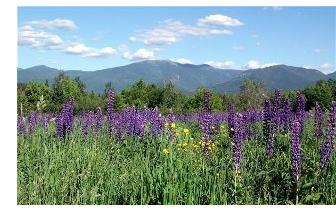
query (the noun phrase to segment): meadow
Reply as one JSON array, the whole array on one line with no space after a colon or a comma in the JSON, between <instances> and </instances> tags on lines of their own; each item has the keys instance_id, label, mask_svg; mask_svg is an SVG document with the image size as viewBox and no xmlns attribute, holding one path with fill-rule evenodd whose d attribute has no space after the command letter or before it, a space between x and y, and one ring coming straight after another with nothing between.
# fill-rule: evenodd
<instances>
[{"instance_id":1,"label":"meadow","mask_svg":"<svg viewBox=\"0 0 336 214\"><path fill-rule=\"evenodd\" d=\"M115 92L111 89L108 93L107 111L104 115L100 107L96 111L84 112L74 115L75 100L72 96L63 106L63 110L56 114L43 114L36 111L31 112L28 117L18 116L17 123L17 204L135 204L140 205L153 204L157 205L168 204L178 205L191 204L195 205L212 204L228 205L247 204L336 204L336 161L333 157L336 127L336 102L332 103L328 111L324 111L316 104L315 109L309 112L305 111L305 100L301 92L297 93L297 106L292 105L288 99L282 99L279 91L275 90L273 98L265 98L263 108L237 112L231 103L227 112L212 112L211 107L211 93L205 93L202 111L197 113L187 114L161 114L158 108L153 109L129 107L117 112L114 110Z\"/></svg>"}]
</instances>

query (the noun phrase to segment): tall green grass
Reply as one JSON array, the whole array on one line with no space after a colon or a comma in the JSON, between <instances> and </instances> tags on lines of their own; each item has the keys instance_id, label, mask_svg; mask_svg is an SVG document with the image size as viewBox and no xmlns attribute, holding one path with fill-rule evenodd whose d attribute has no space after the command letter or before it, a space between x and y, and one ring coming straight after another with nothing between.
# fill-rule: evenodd
<instances>
[{"instance_id":1,"label":"tall green grass","mask_svg":"<svg viewBox=\"0 0 336 214\"><path fill-rule=\"evenodd\" d=\"M108 136L106 129L99 133L92 132L87 136L82 136L77 128L62 141L55 136L55 128L53 124L46 132L40 126L32 136L18 136L17 159L17 204L24 204L296 204L296 182L291 174L290 141L290 134L277 134L275 144L275 153L273 157L268 157L265 152L265 143L258 139L246 141L243 147L242 164L238 177L233 169L231 143L227 136L225 123L221 129L221 133L214 140L217 147L213 149L209 161L204 157L199 146L199 133L195 125L179 123L171 135L163 134L156 138L146 137L144 139L130 138L118 143ZM309 120L306 124L301 142L302 156L302 173L298 185L298 204L336 204L336 162L334 157L328 168L322 173L319 169L319 145L323 139L316 139L313 134L313 121ZM194 140L183 133L183 127L188 127ZM257 124L255 128L257 132L261 132L261 124ZM174 137L176 129L179 133L179 137ZM164 148L168 150L168 154L163 153Z\"/></svg>"}]
</instances>

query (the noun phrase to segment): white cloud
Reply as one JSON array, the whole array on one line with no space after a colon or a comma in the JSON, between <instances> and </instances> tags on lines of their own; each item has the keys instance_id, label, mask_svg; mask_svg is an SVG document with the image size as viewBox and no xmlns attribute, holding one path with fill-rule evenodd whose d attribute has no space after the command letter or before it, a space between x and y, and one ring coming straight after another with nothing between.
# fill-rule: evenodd
<instances>
[{"instance_id":1,"label":"white cloud","mask_svg":"<svg viewBox=\"0 0 336 214\"><path fill-rule=\"evenodd\" d=\"M132 61L143 60L153 59L154 57L154 51L142 48L133 53L128 52L130 51L125 51L122 55L123 58L127 59Z\"/></svg>"},{"instance_id":2,"label":"white cloud","mask_svg":"<svg viewBox=\"0 0 336 214\"><path fill-rule=\"evenodd\" d=\"M99 58L107 57L117 52L116 51L116 50L110 47L107 47L99 49L91 47L89 47L84 44L73 44L71 45L67 45L69 46L65 47L64 52L68 53L69 54L79 55L84 57L88 57Z\"/></svg>"},{"instance_id":3,"label":"white cloud","mask_svg":"<svg viewBox=\"0 0 336 214\"><path fill-rule=\"evenodd\" d=\"M26 25L36 28L43 29L54 29L71 30L75 30L77 27L73 21L72 20L64 19L55 19L53 20L37 20L26 22Z\"/></svg>"},{"instance_id":4,"label":"white cloud","mask_svg":"<svg viewBox=\"0 0 336 214\"><path fill-rule=\"evenodd\" d=\"M214 30L209 30L209 34L218 35L232 35L233 33L232 31L224 29L225 30L212 29Z\"/></svg>"},{"instance_id":5,"label":"white cloud","mask_svg":"<svg viewBox=\"0 0 336 214\"><path fill-rule=\"evenodd\" d=\"M96 58L107 57L115 53L117 51L111 47L98 48L90 47L82 43L71 41L64 42L61 37L45 30L58 29L62 29L71 30L76 29L76 25L70 20L60 19L50 20L52 21L44 20L40 20L27 22L27 23L18 29L18 46L29 46L33 48L37 48L42 51L52 49L62 51L65 53L70 54L78 55L84 57L91 57ZM79 39L74 38L77 36L73 36L74 41Z\"/></svg>"},{"instance_id":6,"label":"white cloud","mask_svg":"<svg viewBox=\"0 0 336 214\"><path fill-rule=\"evenodd\" d=\"M259 62L254 60L251 60L247 63L246 68L251 69L253 69L260 68L260 66Z\"/></svg>"},{"instance_id":7,"label":"white cloud","mask_svg":"<svg viewBox=\"0 0 336 214\"><path fill-rule=\"evenodd\" d=\"M129 40L132 42L138 41L143 43L147 45L169 45L175 43L180 40L184 36L195 36L220 35L231 35L234 33L231 31L222 27L231 26L238 26L243 24L237 20L230 17L218 15L222 17L226 17L226 24L217 26L218 25L212 25L210 21L212 16L216 18L218 14L216 15L211 15L203 19L200 19L198 25L188 25L176 20L169 19L162 22L156 27L152 29L143 31L137 35L129 37Z\"/></svg>"},{"instance_id":8,"label":"white cloud","mask_svg":"<svg viewBox=\"0 0 336 214\"><path fill-rule=\"evenodd\" d=\"M193 62L191 60L183 58L180 58L176 59L169 59L172 61L182 64L193 64Z\"/></svg>"},{"instance_id":9,"label":"white cloud","mask_svg":"<svg viewBox=\"0 0 336 214\"><path fill-rule=\"evenodd\" d=\"M324 63L324 64L316 66L312 66L310 65L304 66L304 68L309 69L315 69L320 71L326 74L328 74L334 72L336 68L335 65L333 65L328 63Z\"/></svg>"},{"instance_id":10,"label":"white cloud","mask_svg":"<svg viewBox=\"0 0 336 214\"><path fill-rule=\"evenodd\" d=\"M21 28L19 28L18 35L18 45L23 46L30 46L34 48L38 48L51 49L59 48L63 43L63 40L58 36L48 32L42 31L35 31L33 28L25 26Z\"/></svg>"},{"instance_id":11,"label":"white cloud","mask_svg":"<svg viewBox=\"0 0 336 214\"><path fill-rule=\"evenodd\" d=\"M232 67L234 64L234 62L230 61L216 62L218 61L208 61L204 63L207 64L211 66L216 68L225 69L232 68Z\"/></svg>"},{"instance_id":12,"label":"white cloud","mask_svg":"<svg viewBox=\"0 0 336 214\"><path fill-rule=\"evenodd\" d=\"M128 38L130 39L129 40L132 42L136 42L136 38L132 36Z\"/></svg>"},{"instance_id":13,"label":"white cloud","mask_svg":"<svg viewBox=\"0 0 336 214\"><path fill-rule=\"evenodd\" d=\"M236 51L240 51L245 50L245 47L241 45L236 45L238 46L233 46L232 49Z\"/></svg>"},{"instance_id":14,"label":"white cloud","mask_svg":"<svg viewBox=\"0 0 336 214\"><path fill-rule=\"evenodd\" d=\"M215 15L211 15L207 16L204 18L199 19L197 24L200 26L215 26L228 27L232 27L244 25L244 23L243 23L237 19L219 14L213 14Z\"/></svg>"},{"instance_id":15,"label":"white cloud","mask_svg":"<svg viewBox=\"0 0 336 214\"><path fill-rule=\"evenodd\" d=\"M331 73L335 71L335 66L328 63L323 63L325 64L320 65L318 70L319 70L324 73L327 73L325 74Z\"/></svg>"},{"instance_id":16,"label":"white cloud","mask_svg":"<svg viewBox=\"0 0 336 214\"><path fill-rule=\"evenodd\" d=\"M251 37L254 38L258 38L260 36L257 34L252 34Z\"/></svg>"},{"instance_id":17,"label":"white cloud","mask_svg":"<svg viewBox=\"0 0 336 214\"><path fill-rule=\"evenodd\" d=\"M278 63L270 63L260 64L258 61L254 60L250 60L245 67L248 69L253 69L264 68L276 65L278 65Z\"/></svg>"}]
</instances>

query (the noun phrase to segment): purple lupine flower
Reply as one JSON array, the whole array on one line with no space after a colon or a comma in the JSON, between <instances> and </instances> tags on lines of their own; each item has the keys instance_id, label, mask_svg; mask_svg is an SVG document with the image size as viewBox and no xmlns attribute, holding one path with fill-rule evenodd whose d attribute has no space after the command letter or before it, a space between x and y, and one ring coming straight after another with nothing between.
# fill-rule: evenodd
<instances>
[{"instance_id":1,"label":"purple lupine flower","mask_svg":"<svg viewBox=\"0 0 336 214\"><path fill-rule=\"evenodd\" d=\"M234 129L235 121L234 122L235 116L235 112L234 107L232 103L229 103L228 106L228 115L227 119L228 125L228 129L229 137L232 138L234 133Z\"/></svg>"},{"instance_id":2,"label":"purple lupine flower","mask_svg":"<svg viewBox=\"0 0 336 214\"><path fill-rule=\"evenodd\" d=\"M73 131L73 126L74 118L73 114L74 108L74 97L70 97L68 101L64 104L63 109L63 121L65 129L66 132L70 132Z\"/></svg>"},{"instance_id":3,"label":"purple lupine flower","mask_svg":"<svg viewBox=\"0 0 336 214\"><path fill-rule=\"evenodd\" d=\"M224 119L222 114L220 113L215 113L217 114L213 114L213 134L218 134L220 131L220 126L223 121L223 119Z\"/></svg>"},{"instance_id":4,"label":"purple lupine flower","mask_svg":"<svg viewBox=\"0 0 336 214\"><path fill-rule=\"evenodd\" d=\"M84 112L81 116L80 114L79 121L80 119L80 126L81 132L85 137L88 133L89 125L89 120L88 116L89 116L88 114Z\"/></svg>"},{"instance_id":5,"label":"purple lupine flower","mask_svg":"<svg viewBox=\"0 0 336 214\"><path fill-rule=\"evenodd\" d=\"M335 135L336 127L336 102L334 101L333 100L329 113L328 126L327 137L326 142L320 145L320 168L323 169L327 166L330 161L332 154L334 146Z\"/></svg>"},{"instance_id":6,"label":"purple lupine flower","mask_svg":"<svg viewBox=\"0 0 336 214\"><path fill-rule=\"evenodd\" d=\"M159 112L157 107L155 107L153 111L152 111L150 116L150 120L152 131L152 135L155 136L156 136L162 132L163 128L163 118Z\"/></svg>"},{"instance_id":7,"label":"purple lupine flower","mask_svg":"<svg viewBox=\"0 0 336 214\"><path fill-rule=\"evenodd\" d=\"M315 110L315 118L314 116L315 122L315 136L318 138L322 136L322 127L323 117L323 113L322 109L318 103L316 101Z\"/></svg>"},{"instance_id":8,"label":"purple lupine flower","mask_svg":"<svg viewBox=\"0 0 336 214\"><path fill-rule=\"evenodd\" d=\"M242 112L241 121L241 125L242 139L244 142L247 138L248 134L248 128L247 130L248 124L248 116L249 112L244 112L243 114Z\"/></svg>"},{"instance_id":9,"label":"purple lupine flower","mask_svg":"<svg viewBox=\"0 0 336 214\"><path fill-rule=\"evenodd\" d=\"M64 114L60 113L58 114L57 114L55 119L56 127L56 131L57 135L60 139L64 139L65 135L65 129L63 119L63 115Z\"/></svg>"},{"instance_id":10,"label":"purple lupine flower","mask_svg":"<svg viewBox=\"0 0 336 214\"><path fill-rule=\"evenodd\" d=\"M292 126L291 133L291 154L292 170L293 176L297 178L300 176L301 172L301 161L300 142L300 131L301 125L299 121L295 120Z\"/></svg>"},{"instance_id":11,"label":"purple lupine flower","mask_svg":"<svg viewBox=\"0 0 336 214\"><path fill-rule=\"evenodd\" d=\"M46 131L49 125L49 123L51 119L51 115L49 114L43 114L45 115L41 115L40 119L42 120L40 121L44 130Z\"/></svg>"},{"instance_id":12,"label":"purple lupine flower","mask_svg":"<svg viewBox=\"0 0 336 214\"><path fill-rule=\"evenodd\" d=\"M277 131L278 130L280 129L281 119L282 104L281 99L281 95L279 89L275 89L274 96L274 104L272 110L272 118L274 122L274 127Z\"/></svg>"},{"instance_id":13,"label":"purple lupine flower","mask_svg":"<svg viewBox=\"0 0 336 214\"><path fill-rule=\"evenodd\" d=\"M170 108L169 113L166 118L166 122L170 125L174 122L175 122L176 118L175 114L172 112L172 108L171 110Z\"/></svg>"},{"instance_id":14,"label":"purple lupine flower","mask_svg":"<svg viewBox=\"0 0 336 214\"><path fill-rule=\"evenodd\" d=\"M22 135L26 134L26 129L24 119L22 116L18 116L17 119L17 132L20 134L24 134Z\"/></svg>"},{"instance_id":15,"label":"purple lupine flower","mask_svg":"<svg viewBox=\"0 0 336 214\"><path fill-rule=\"evenodd\" d=\"M98 107L95 114L95 128L96 132L98 132L102 129L103 117L102 111L100 107Z\"/></svg>"},{"instance_id":16,"label":"purple lupine flower","mask_svg":"<svg viewBox=\"0 0 336 214\"><path fill-rule=\"evenodd\" d=\"M113 89L109 89L108 94L108 98L107 119L108 128L110 133L112 132L113 122L114 105L115 101L115 93Z\"/></svg>"},{"instance_id":17,"label":"purple lupine flower","mask_svg":"<svg viewBox=\"0 0 336 214\"><path fill-rule=\"evenodd\" d=\"M114 133L115 138L118 143L120 143L122 139L123 135L124 123L125 125L124 116L121 114L123 113L117 113L113 115L113 122L114 124L112 130Z\"/></svg>"},{"instance_id":18,"label":"purple lupine flower","mask_svg":"<svg viewBox=\"0 0 336 214\"><path fill-rule=\"evenodd\" d=\"M295 114L295 118L300 124L300 130L299 128L300 134L301 134L304 128L305 112L305 100L301 92L299 91L297 91L297 98L296 96L297 102L297 108Z\"/></svg>"},{"instance_id":19,"label":"purple lupine flower","mask_svg":"<svg viewBox=\"0 0 336 214\"><path fill-rule=\"evenodd\" d=\"M235 116L234 122L234 134L232 139L233 141L232 156L233 154L233 161L236 173L239 171L241 162L242 147L243 141L243 131L242 127L243 123L243 119L241 114L237 113Z\"/></svg>"},{"instance_id":20,"label":"purple lupine flower","mask_svg":"<svg viewBox=\"0 0 336 214\"><path fill-rule=\"evenodd\" d=\"M213 95L209 92L207 90L204 94L203 107L203 111L207 112L211 112L211 95Z\"/></svg>"},{"instance_id":21,"label":"purple lupine flower","mask_svg":"<svg viewBox=\"0 0 336 214\"><path fill-rule=\"evenodd\" d=\"M135 134L141 138L143 138L145 133L146 114L146 111L144 110L140 111L138 111L136 115L135 126Z\"/></svg>"},{"instance_id":22,"label":"purple lupine flower","mask_svg":"<svg viewBox=\"0 0 336 214\"><path fill-rule=\"evenodd\" d=\"M126 110L125 114L123 115L125 116L127 132L128 136L133 136L135 132L136 116L136 111L135 106L133 106L127 109Z\"/></svg>"},{"instance_id":23,"label":"purple lupine flower","mask_svg":"<svg viewBox=\"0 0 336 214\"><path fill-rule=\"evenodd\" d=\"M266 153L269 155L273 155L274 149L274 130L275 132L274 125L274 119L273 117L271 103L269 99L267 97L264 101L263 118L263 132L266 143Z\"/></svg>"},{"instance_id":24,"label":"purple lupine flower","mask_svg":"<svg viewBox=\"0 0 336 214\"><path fill-rule=\"evenodd\" d=\"M292 111L290 99L287 96L284 102L283 111L281 117L282 117L281 121L282 121L284 131L289 131L292 123Z\"/></svg>"},{"instance_id":25,"label":"purple lupine flower","mask_svg":"<svg viewBox=\"0 0 336 214\"><path fill-rule=\"evenodd\" d=\"M35 129L37 122L38 118L36 117L38 117L38 113L36 111L32 111L34 112L31 112L28 118L29 125L28 129L30 134L34 132L35 130Z\"/></svg>"},{"instance_id":26,"label":"purple lupine flower","mask_svg":"<svg viewBox=\"0 0 336 214\"><path fill-rule=\"evenodd\" d=\"M202 139L204 143L203 152L206 157L209 158L210 154L209 152L209 148L211 137L211 131L212 117L211 113L207 111L202 111L199 118L200 129L201 128Z\"/></svg>"}]
</instances>

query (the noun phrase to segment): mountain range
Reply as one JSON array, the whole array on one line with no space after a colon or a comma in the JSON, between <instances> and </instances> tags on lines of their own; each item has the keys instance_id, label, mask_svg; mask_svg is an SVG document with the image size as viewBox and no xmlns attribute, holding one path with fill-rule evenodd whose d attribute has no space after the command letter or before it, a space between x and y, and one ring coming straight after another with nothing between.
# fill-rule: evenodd
<instances>
[{"instance_id":1,"label":"mountain range","mask_svg":"<svg viewBox=\"0 0 336 214\"><path fill-rule=\"evenodd\" d=\"M81 80L85 82L88 90L102 93L107 82L111 82L114 88L118 91L122 90L136 81L141 79L147 82L162 85L167 81L172 81L177 88L185 92L191 92L196 90L200 87L206 87L211 88L219 92L234 92L238 90L241 83L244 79L250 79L260 81L269 89L279 88L280 89L295 89L302 88L314 83L319 80L332 78L336 80L336 72L327 75L315 69L308 69L284 65L276 65L264 68L244 70L224 69L215 68L206 64L197 65L191 64L182 64L168 60L147 60L122 66L100 70L92 71L70 70L64 71L68 76L73 77L79 76ZM42 65L24 69L20 68L17 69L17 81L24 83L31 81L45 82L47 79L50 83L59 74L60 70Z\"/></svg>"}]
</instances>

